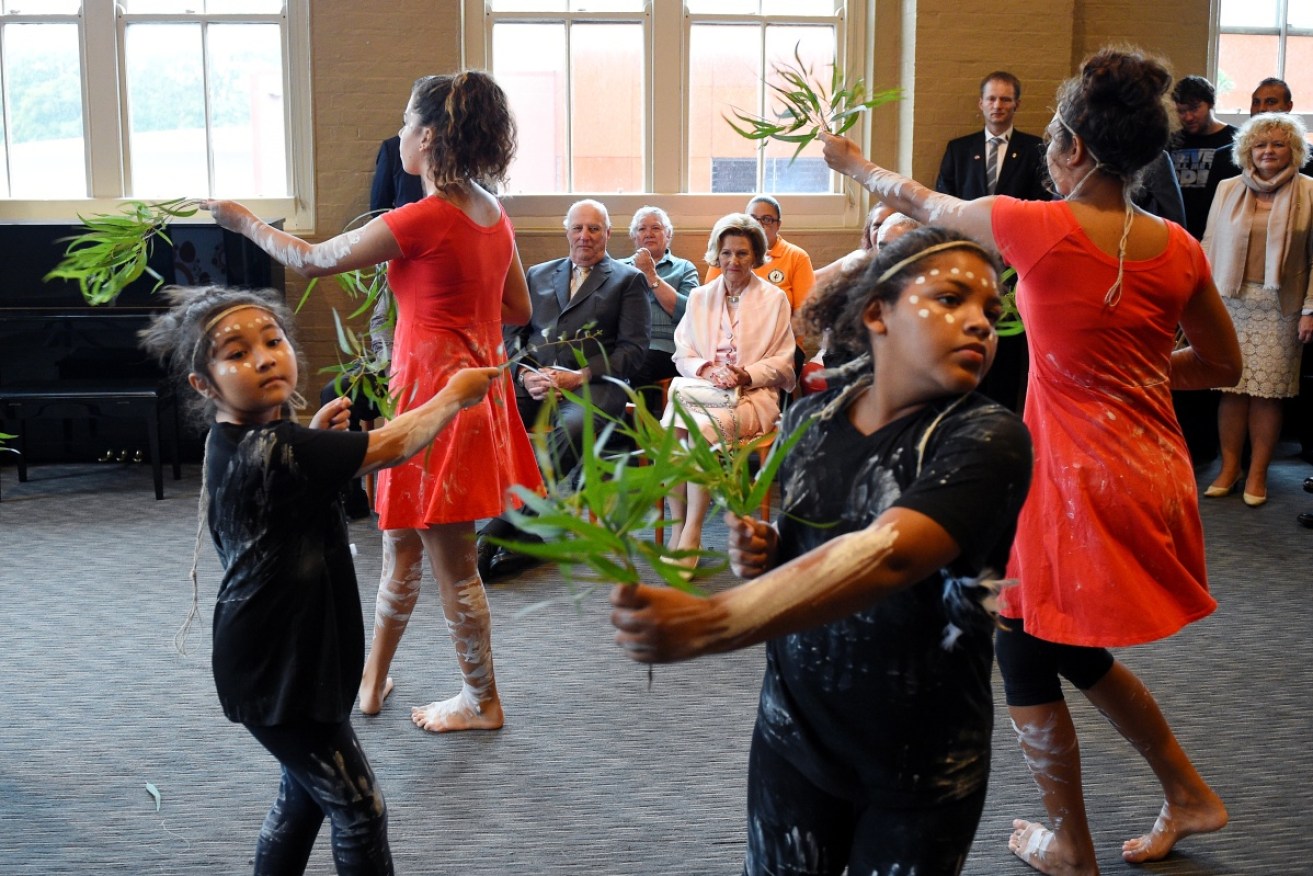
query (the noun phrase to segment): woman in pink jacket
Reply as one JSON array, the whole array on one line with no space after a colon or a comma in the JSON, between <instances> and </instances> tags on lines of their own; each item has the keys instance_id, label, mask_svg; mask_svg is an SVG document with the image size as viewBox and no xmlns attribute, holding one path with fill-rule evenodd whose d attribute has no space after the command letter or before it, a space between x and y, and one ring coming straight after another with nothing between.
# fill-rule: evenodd
<instances>
[{"instance_id":1,"label":"woman in pink jacket","mask_svg":"<svg viewBox=\"0 0 1313 876\"><path fill-rule=\"evenodd\" d=\"M764 230L752 217L741 213L728 215L717 222L710 235L706 262L719 268L719 276L691 292L685 314L674 332L676 350L672 357L680 376L673 379L663 423L684 432L683 421L675 416L674 403L677 399L698 425L704 438L714 444L744 443L774 430L780 415L781 391L789 392L795 384L793 361L795 342L790 326L791 308L783 290L759 278L752 270L764 263L768 246ZM671 548L690 551L700 549L703 524L711 501L708 493L693 483L678 488L670 497L672 517L678 521L671 530ZM696 565L695 554L685 564Z\"/></svg>"}]
</instances>

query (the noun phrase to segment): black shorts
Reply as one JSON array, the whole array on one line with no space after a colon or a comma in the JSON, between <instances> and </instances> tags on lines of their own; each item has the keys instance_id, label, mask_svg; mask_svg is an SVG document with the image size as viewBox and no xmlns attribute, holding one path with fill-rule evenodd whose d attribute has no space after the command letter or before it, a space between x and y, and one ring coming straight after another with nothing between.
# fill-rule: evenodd
<instances>
[{"instance_id":1,"label":"black shorts","mask_svg":"<svg viewBox=\"0 0 1313 876\"><path fill-rule=\"evenodd\" d=\"M1042 705L1064 700L1059 675L1081 690L1087 690L1099 682L1113 666L1114 658L1107 649L1063 644L1045 641L1025 632L1023 620L1010 618L1000 618L995 641L995 652L1004 684L1006 701L1009 706L1022 707Z\"/></svg>"}]
</instances>

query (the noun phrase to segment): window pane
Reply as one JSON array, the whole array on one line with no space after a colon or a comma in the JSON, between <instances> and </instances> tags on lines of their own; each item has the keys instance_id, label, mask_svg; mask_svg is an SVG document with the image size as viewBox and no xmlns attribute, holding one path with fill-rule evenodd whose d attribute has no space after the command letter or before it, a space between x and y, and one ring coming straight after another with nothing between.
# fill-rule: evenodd
<instances>
[{"instance_id":1,"label":"window pane","mask_svg":"<svg viewBox=\"0 0 1313 876\"><path fill-rule=\"evenodd\" d=\"M0 0L0 12L10 14L43 15L78 14L81 9L81 0Z\"/></svg>"},{"instance_id":2,"label":"window pane","mask_svg":"<svg viewBox=\"0 0 1313 876\"><path fill-rule=\"evenodd\" d=\"M644 190L643 147L644 86L643 79L643 27L640 23L624 24L576 24L570 31L571 52L573 192L639 192Z\"/></svg>"},{"instance_id":3,"label":"window pane","mask_svg":"<svg viewBox=\"0 0 1313 876\"><path fill-rule=\"evenodd\" d=\"M570 10L576 12L642 12L644 7L644 0L570 0Z\"/></svg>"},{"instance_id":4,"label":"window pane","mask_svg":"<svg viewBox=\"0 0 1313 876\"><path fill-rule=\"evenodd\" d=\"M842 4L836 4L836 0L763 0L762 7L762 12L767 15L780 16L810 16L833 15L836 11L836 5Z\"/></svg>"},{"instance_id":5,"label":"window pane","mask_svg":"<svg viewBox=\"0 0 1313 876\"><path fill-rule=\"evenodd\" d=\"M1300 107L1299 97L1313 94L1313 37L1296 37L1292 36L1287 38L1285 64L1285 80L1289 86L1296 101L1295 112L1307 111L1307 105Z\"/></svg>"},{"instance_id":6,"label":"window pane","mask_svg":"<svg viewBox=\"0 0 1313 876\"><path fill-rule=\"evenodd\" d=\"M1313 30L1313 0L1289 0L1287 15L1289 28L1301 30Z\"/></svg>"},{"instance_id":7,"label":"window pane","mask_svg":"<svg viewBox=\"0 0 1313 876\"><path fill-rule=\"evenodd\" d=\"M490 10L494 12L567 12L568 0L491 0L488 4Z\"/></svg>"},{"instance_id":8,"label":"window pane","mask_svg":"<svg viewBox=\"0 0 1313 876\"><path fill-rule=\"evenodd\" d=\"M746 25L694 24L690 30L690 70L688 191L696 193L717 192L755 192L757 188L757 144L736 134L723 117L737 109L751 115L760 113L760 61L761 27Z\"/></svg>"},{"instance_id":9,"label":"window pane","mask_svg":"<svg viewBox=\"0 0 1313 876\"><path fill-rule=\"evenodd\" d=\"M1220 27L1224 30L1230 28L1279 28L1278 0L1221 0L1220 11Z\"/></svg>"},{"instance_id":10,"label":"window pane","mask_svg":"<svg viewBox=\"0 0 1313 876\"><path fill-rule=\"evenodd\" d=\"M746 14L755 15L760 12L761 0L687 0L686 7L690 14Z\"/></svg>"},{"instance_id":11,"label":"window pane","mask_svg":"<svg viewBox=\"0 0 1313 876\"><path fill-rule=\"evenodd\" d=\"M130 193L133 197L164 198L210 195L203 86L202 32L200 24L131 24L126 27L125 45L127 77L131 178Z\"/></svg>"},{"instance_id":12,"label":"window pane","mask_svg":"<svg viewBox=\"0 0 1313 876\"><path fill-rule=\"evenodd\" d=\"M281 36L278 24L215 24L208 27L209 91L211 99L211 146L213 153L214 193L218 196L285 197L288 193L285 141Z\"/></svg>"},{"instance_id":13,"label":"window pane","mask_svg":"<svg viewBox=\"0 0 1313 876\"><path fill-rule=\"evenodd\" d=\"M567 191L566 133L567 129L566 96L565 28L563 24L535 24L494 24L492 56L496 79L506 93L515 117L518 135L518 150L509 172L508 191L512 193L557 193Z\"/></svg>"},{"instance_id":14,"label":"window pane","mask_svg":"<svg viewBox=\"0 0 1313 876\"><path fill-rule=\"evenodd\" d=\"M828 27L769 26L766 30L767 82L772 85L786 85L775 70L780 64L795 69L798 65L795 53L800 57L809 81L818 80L822 88L829 90L835 56L835 30ZM797 148L795 144L782 143L771 140L763 151L765 163L762 190L768 192L824 192L832 189L830 172L822 157L822 146L818 140L811 143L794 160L790 160ZM778 112L783 106L776 101L771 101L770 112Z\"/></svg>"},{"instance_id":15,"label":"window pane","mask_svg":"<svg viewBox=\"0 0 1313 876\"><path fill-rule=\"evenodd\" d=\"M1219 34L1218 78L1215 110L1221 113L1248 113L1253 89L1263 79L1273 75L1277 69L1278 36L1232 34Z\"/></svg>"},{"instance_id":16,"label":"window pane","mask_svg":"<svg viewBox=\"0 0 1313 876\"><path fill-rule=\"evenodd\" d=\"M4 79L9 110L9 196L17 198L79 198L87 196L86 168L78 28L77 24L10 24L3 29Z\"/></svg>"}]
</instances>

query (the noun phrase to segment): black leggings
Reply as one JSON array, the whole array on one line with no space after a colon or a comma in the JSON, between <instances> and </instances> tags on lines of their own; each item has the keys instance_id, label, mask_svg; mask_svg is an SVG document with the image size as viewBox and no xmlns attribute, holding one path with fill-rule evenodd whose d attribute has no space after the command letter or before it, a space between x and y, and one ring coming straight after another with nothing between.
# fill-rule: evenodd
<instances>
[{"instance_id":1,"label":"black leggings","mask_svg":"<svg viewBox=\"0 0 1313 876\"><path fill-rule=\"evenodd\" d=\"M985 784L963 799L922 807L882 807L832 796L817 787L754 731L749 760L748 837L744 876L838 876L846 871L853 874L915 874L919 876L956 876L962 871L982 813L987 791Z\"/></svg>"},{"instance_id":2,"label":"black leggings","mask_svg":"<svg viewBox=\"0 0 1313 876\"><path fill-rule=\"evenodd\" d=\"M1114 665L1114 657L1107 649L1055 643L1040 639L1026 632L1021 619L1000 618L995 641L995 652L1004 684L1007 705L1017 707L1037 706L1064 700L1060 675L1080 690L1087 690L1099 682Z\"/></svg>"},{"instance_id":3,"label":"black leggings","mask_svg":"<svg viewBox=\"0 0 1313 876\"><path fill-rule=\"evenodd\" d=\"M254 867L255 876L298 876L303 873L325 814L330 817L332 850L338 874L356 876L392 876L393 866L387 835L387 808L368 761L348 720L338 724L303 723L259 727L246 725L248 730L282 765L282 780L278 795L266 817L259 836Z\"/></svg>"}]
</instances>

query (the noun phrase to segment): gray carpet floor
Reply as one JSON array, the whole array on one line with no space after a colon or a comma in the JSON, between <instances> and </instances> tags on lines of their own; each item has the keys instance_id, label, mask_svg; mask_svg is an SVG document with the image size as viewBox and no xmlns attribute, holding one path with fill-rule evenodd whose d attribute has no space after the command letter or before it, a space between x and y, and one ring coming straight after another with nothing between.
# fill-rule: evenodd
<instances>
[{"instance_id":1,"label":"gray carpet floor","mask_svg":"<svg viewBox=\"0 0 1313 876\"><path fill-rule=\"evenodd\" d=\"M153 500L148 466L35 466L27 483L18 485L12 467L0 469L0 686L0 872L8 874L230 874L247 872L256 833L277 786L277 764L218 708L209 668L209 618L220 573L208 540L200 553L201 615L185 657L173 650L172 637L187 608L199 470L188 466L181 482L166 481L166 500ZM559 571L542 567L491 589L497 671L508 719L501 732L429 736L410 724L409 707L454 694L459 680L434 593L425 591L393 668L398 688L379 716L354 721L389 802L391 840L399 874L735 874L742 865L746 756L763 658L761 649L648 671L624 658L612 643L603 593L570 605ZM1306 801L1313 773L1313 650L1308 596L1313 580L1313 531L1298 527L1294 515L1313 506L1300 484L1313 470L1283 445L1265 508L1247 509L1237 496L1203 501L1212 586L1222 608L1172 639L1119 654L1153 689L1183 744L1229 805L1232 822L1222 833L1187 839L1167 861L1136 868L1119 861L1120 841L1149 829L1162 800L1144 763L1078 695L1072 697L1085 763L1085 784L1103 873L1278 876L1313 873L1313 824ZM1043 811L1000 707L989 799L966 872L975 876L1020 876L1031 871L1006 851L1013 817L1040 818ZM369 618L379 564L379 538L371 521L352 524L362 597ZM325 827L308 872L332 873Z\"/></svg>"}]
</instances>

